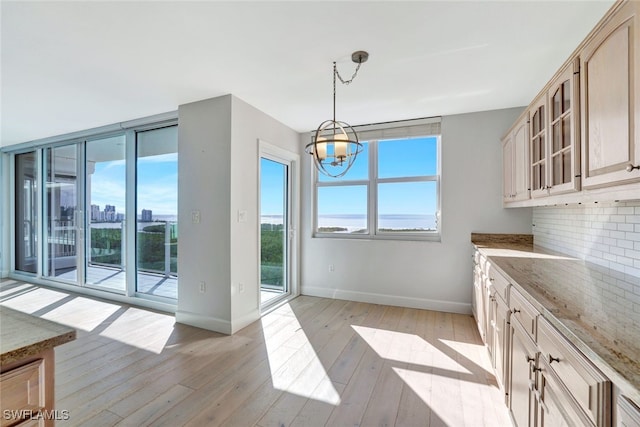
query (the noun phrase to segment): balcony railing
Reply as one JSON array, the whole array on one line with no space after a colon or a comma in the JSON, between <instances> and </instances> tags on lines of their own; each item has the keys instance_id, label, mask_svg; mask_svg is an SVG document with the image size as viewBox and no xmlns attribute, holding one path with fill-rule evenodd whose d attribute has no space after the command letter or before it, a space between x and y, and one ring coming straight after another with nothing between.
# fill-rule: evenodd
<instances>
[{"instance_id":1,"label":"balcony railing","mask_svg":"<svg viewBox=\"0 0 640 427\"><path fill-rule=\"evenodd\" d=\"M138 270L151 273L160 274L166 277L177 277L177 260L178 238L177 222L156 222L145 226L137 232L137 243L138 251L137 256ZM96 225L90 228L89 245L87 253L88 264L116 268L124 270L126 257L121 243L126 240L126 229L124 220L119 227L100 227ZM77 229L73 220L55 220L49 225L48 236L50 255L59 258L76 256Z\"/></svg>"}]
</instances>

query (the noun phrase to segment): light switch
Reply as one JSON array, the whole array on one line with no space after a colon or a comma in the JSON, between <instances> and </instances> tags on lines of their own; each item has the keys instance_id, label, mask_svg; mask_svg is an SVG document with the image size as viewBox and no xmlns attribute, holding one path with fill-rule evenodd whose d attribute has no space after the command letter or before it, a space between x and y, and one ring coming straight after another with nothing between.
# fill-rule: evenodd
<instances>
[{"instance_id":1,"label":"light switch","mask_svg":"<svg viewBox=\"0 0 640 427\"><path fill-rule=\"evenodd\" d=\"M239 223L243 223L247 221L247 211L245 210L239 210L238 213L237 219Z\"/></svg>"}]
</instances>

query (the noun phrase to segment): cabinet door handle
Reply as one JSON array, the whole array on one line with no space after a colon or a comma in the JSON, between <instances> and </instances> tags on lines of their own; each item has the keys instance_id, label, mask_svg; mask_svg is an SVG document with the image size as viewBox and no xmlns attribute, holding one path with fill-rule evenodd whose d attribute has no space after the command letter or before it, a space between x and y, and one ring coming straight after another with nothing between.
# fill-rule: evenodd
<instances>
[{"instance_id":1,"label":"cabinet door handle","mask_svg":"<svg viewBox=\"0 0 640 427\"><path fill-rule=\"evenodd\" d=\"M536 394L536 399L538 403L544 411L545 415L549 413L549 410L547 406L544 401L540 392L536 390L534 393Z\"/></svg>"},{"instance_id":2,"label":"cabinet door handle","mask_svg":"<svg viewBox=\"0 0 640 427\"><path fill-rule=\"evenodd\" d=\"M556 358L549 354L549 364L553 363L551 362L555 362L559 363L560 361L560 359L558 358Z\"/></svg>"},{"instance_id":3,"label":"cabinet door handle","mask_svg":"<svg viewBox=\"0 0 640 427\"><path fill-rule=\"evenodd\" d=\"M634 170L639 169L640 171L640 165L633 166L635 165L632 164L628 164L625 170L628 172L632 172Z\"/></svg>"},{"instance_id":4,"label":"cabinet door handle","mask_svg":"<svg viewBox=\"0 0 640 427\"><path fill-rule=\"evenodd\" d=\"M520 313L520 310L519 309L515 309L515 307L512 311L512 314Z\"/></svg>"},{"instance_id":5,"label":"cabinet door handle","mask_svg":"<svg viewBox=\"0 0 640 427\"><path fill-rule=\"evenodd\" d=\"M525 355L525 358L526 362L531 363L531 362L535 361L535 358L528 355Z\"/></svg>"}]
</instances>

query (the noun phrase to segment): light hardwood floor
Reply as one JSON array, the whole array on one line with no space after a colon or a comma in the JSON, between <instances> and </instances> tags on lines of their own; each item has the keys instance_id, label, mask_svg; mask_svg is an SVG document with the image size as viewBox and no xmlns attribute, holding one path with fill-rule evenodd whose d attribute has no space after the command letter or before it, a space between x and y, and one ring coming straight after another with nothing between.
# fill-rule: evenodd
<instances>
[{"instance_id":1,"label":"light hardwood floor","mask_svg":"<svg viewBox=\"0 0 640 427\"><path fill-rule=\"evenodd\" d=\"M70 411L70 420L56 425L93 426L310 426L511 426L509 418L483 346L471 316L302 296L279 308L231 337L175 323L174 316L8 280L0 282L0 304L78 328L78 340L56 348L56 409Z\"/></svg>"}]
</instances>

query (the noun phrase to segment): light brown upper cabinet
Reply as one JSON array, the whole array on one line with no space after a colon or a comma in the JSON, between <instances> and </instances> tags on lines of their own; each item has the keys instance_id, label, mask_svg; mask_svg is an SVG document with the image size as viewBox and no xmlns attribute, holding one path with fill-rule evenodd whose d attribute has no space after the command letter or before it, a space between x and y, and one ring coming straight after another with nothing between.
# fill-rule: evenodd
<instances>
[{"instance_id":1,"label":"light brown upper cabinet","mask_svg":"<svg viewBox=\"0 0 640 427\"><path fill-rule=\"evenodd\" d=\"M529 150L531 185L531 198L547 196L549 187L547 168L547 135L548 131L547 120L547 94L544 93L534 101L530 107L529 111L530 119Z\"/></svg>"},{"instance_id":2,"label":"light brown upper cabinet","mask_svg":"<svg viewBox=\"0 0 640 427\"><path fill-rule=\"evenodd\" d=\"M510 131L503 140L503 169L504 173L503 182L504 186L503 199L505 203L516 201L526 200L530 198L528 154L528 114L524 113L518 120Z\"/></svg>"},{"instance_id":3,"label":"light brown upper cabinet","mask_svg":"<svg viewBox=\"0 0 640 427\"><path fill-rule=\"evenodd\" d=\"M577 79L578 63L574 61L569 63L560 71L549 85L549 89L535 100L530 109L530 138L529 152L530 156L531 192L533 198L576 191L580 189L580 158L576 135L578 128L576 115L578 102Z\"/></svg>"},{"instance_id":4,"label":"light brown upper cabinet","mask_svg":"<svg viewBox=\"0 0 640 427\"><path fill-rule=\"evenodd\" d=\"M548 93L549 133L548 155L549 189L549 194L558 194L580 190L580 148L577 144L579 140L576 136L579 128L577 117L579 111L578 92L577 88L579 83L578 73L579 65L577 60L568 64L555 78L551 83Z\"/></svg>"},{"instance_id":5,"label":"light brown upper cabinet","mask_svg":"<svg viewBox=\"0 0 640 427\"><path fill-rule=\"evenodd\" d=\"M617 9L586 44L580 53L581 61L582 140L583 161L582 166L584 187L592 188L632 182L640 179L640 125L640 51L638 11L639 7L636 2L627 2Z\"/></svg>"}]
</instances>

